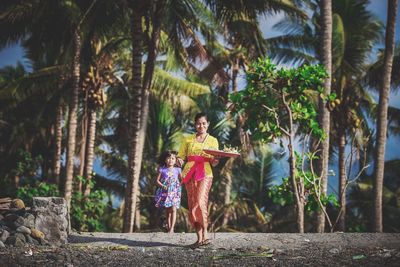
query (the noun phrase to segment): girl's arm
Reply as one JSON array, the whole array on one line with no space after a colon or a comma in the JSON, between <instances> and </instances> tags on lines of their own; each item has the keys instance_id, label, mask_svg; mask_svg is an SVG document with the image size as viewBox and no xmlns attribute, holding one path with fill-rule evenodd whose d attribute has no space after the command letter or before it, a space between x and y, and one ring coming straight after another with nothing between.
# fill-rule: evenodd
<instances>
[{"instance_id":1,"label":"girl's arm","mask_svg":"<svg viewBox=\"0 0 400 267\"><path fill-rule=\"evenodd\" d=\"M161 176L161 172L159 172L157 178L157 183L161 188L166 189L166 186L162 184L160 180Z\"/></svg>"}]
</instances>

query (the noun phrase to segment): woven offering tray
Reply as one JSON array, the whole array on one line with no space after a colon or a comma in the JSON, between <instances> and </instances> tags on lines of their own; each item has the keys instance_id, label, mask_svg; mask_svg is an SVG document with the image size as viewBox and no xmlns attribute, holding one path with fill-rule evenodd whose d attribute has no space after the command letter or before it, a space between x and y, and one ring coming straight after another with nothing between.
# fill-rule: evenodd
<instances>
[{"instance_id":1,"label":"woven offering tray","mask_svg":"<svg viewBox=\"0 0 400 267\"><path fill-rule=\"evenodd\" d=\"M236 152L219 150L213 149L203 149L204 152L211 155L218 157L235 157L240 156L240 153Z\"/></svg>"}]
</instances>

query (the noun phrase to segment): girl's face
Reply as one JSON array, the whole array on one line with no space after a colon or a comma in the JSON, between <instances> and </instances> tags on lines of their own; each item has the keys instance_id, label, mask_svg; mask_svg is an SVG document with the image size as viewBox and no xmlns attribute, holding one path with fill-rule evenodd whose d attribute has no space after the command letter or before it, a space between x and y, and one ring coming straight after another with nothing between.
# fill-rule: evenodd
<instances>
[{"instance_id":1,"label":"girl's face","mask_svg":"<svg viewBox=\"0 0 400 267\"><path fill-rule=\"evenodd\" d=\"M199 134L203 134L207 133L207 132L209 125L209 124L205 117L200 117L195 123L196 132Z\"/></svg>"},{"instance_id":2,"label":"girl's face","mask_svg":"<svg viewBox=\"0 0 400 267\"><path fill-rule=\"evenodd\" d=\"M176 157L173 153L172 155L166 158L165 163L167 167L171 167L175 165L176 161Z\"/></svg>"}]
</instances>

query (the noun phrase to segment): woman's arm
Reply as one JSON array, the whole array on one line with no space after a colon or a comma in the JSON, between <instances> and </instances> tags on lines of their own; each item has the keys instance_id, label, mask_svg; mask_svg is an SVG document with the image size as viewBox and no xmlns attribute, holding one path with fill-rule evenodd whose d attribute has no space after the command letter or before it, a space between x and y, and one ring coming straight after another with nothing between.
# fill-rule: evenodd
<instances>
[{"instance_id":1,"label":"woman's arm","mask_svg":"<svg viewBox=\"0 0 400 267\"><path fill-rule=\"evenodd\" d=\"M213 138L212 144L210 146L211 148L216 149L218 150L219 148L219 144L217 139L215 138ZM214 156L211 160L210 164L214 167L219 164L219 158Z\"/></svg>"},{"instance_id":2,"label":"woman's arm","mask_svg":"<svg viewBox=\"0 0 400 267\"><path fill-rule=\"evenodd\" d=\"M184 164L184 160L182 158L178 157L176 159L176 165L181 168L182 168Z\"/></svg>"}]
</instances>

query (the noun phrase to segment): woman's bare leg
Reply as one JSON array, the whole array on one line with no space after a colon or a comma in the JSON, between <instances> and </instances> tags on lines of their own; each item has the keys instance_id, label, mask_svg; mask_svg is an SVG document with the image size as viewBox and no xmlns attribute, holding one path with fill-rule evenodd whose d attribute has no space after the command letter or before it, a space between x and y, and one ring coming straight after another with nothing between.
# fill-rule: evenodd
<instances>
[{"instance_id":1,"label":"woman's bare leg","mask_svg":"<svg viewBox=\"0 0 400 267\"><path fill-rule=\"evenodd\" d=\"M195 223L196 231L197 239L197 243L200 244L203 240L203 230L202 226L198 223Z\"/></svg>"},{"instance_id":2,"label":"woman's bare leg","mask_svg":"<svg viewBox=\"0 0 400 267\"><path fill-rule=\"evenodd\" d=\"M202 234L201 239L203 242L208 239L208 230L207 232L208 224L208 202L209 192L211 188L213 178L211 177L206 177L205 179L200 182L200 184L197 197L198 197L199 209L200 211L199 216L201 219L201 230ZM210 241L205 241L208 242Z\"/></svg>"}]
</instances>

